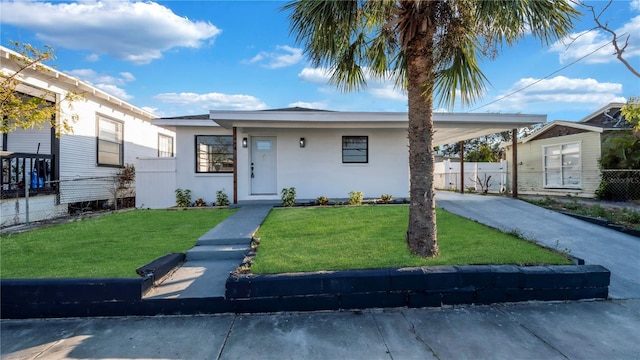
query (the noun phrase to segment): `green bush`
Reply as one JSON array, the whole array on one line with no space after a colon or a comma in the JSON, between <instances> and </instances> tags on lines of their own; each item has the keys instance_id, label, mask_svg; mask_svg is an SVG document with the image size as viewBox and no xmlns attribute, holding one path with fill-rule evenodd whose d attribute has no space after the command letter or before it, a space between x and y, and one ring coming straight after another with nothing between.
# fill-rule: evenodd
<instances>
[{"instance_id":1,"label":"green bush","mask_svg":"<svg viewBox=\"0 0 640 360\"><path fill-rule=\"evenodd\" d=\"M228 206L230 203L227 194L222 190L218 190L216 193L216 205L219 206Z\"/></svg>"},{"instance_id":2,"label":"green bush","mask_svg":"<svg viewBox=\"0 0 640 360\"><path fill-rule=\"evenodd\" d=\"M390 203L392 199L392 195L388 194L382 194L380 197L380 201L385 204L386 204Z\"/></svg>"},{"instance_id":3,"label":"green bush","mask_svg":"<svg viewBox=\"0 0 640 360\"><path fill-rule=\"evenodd\" d=\"M316 199L316 200L319 205L324 206L328 204L329 203L329 199L328 198L324 196L321 196Z\"/></svg>"},{"instance_id":4,"label":"green bush","mask_svg":"<svg viewBox=\"0 0 640 360\"><path fill-rule=\"evenodd\" d=\"M291 207L295 206L296 198L296 192L294 187L289 187L291 188L283 188L281 192L281 196L282 204L285 207Z\"/></svg>"},{"instance_id":5,"label":"green bush","mask_svg":"<svg viewBox=\"0 0 640 360\"><path fill-rule=\"evenodd\" d=\"M349 205L361 205L364 197L363 192L359 191L352 191L350 192L349 193Z\"/></svg>"},{"instance_id":6,"label":"green bush","mask_svg":"<svg viewBox=\"0 0 640 360\"><path fill-rule=\"evenodd\" d=\"M178 207L187 207L191 206L191 190L187 189L184 190L179 188L175 190L176 198L176 203Z\"/></svg>"}]
</instances>

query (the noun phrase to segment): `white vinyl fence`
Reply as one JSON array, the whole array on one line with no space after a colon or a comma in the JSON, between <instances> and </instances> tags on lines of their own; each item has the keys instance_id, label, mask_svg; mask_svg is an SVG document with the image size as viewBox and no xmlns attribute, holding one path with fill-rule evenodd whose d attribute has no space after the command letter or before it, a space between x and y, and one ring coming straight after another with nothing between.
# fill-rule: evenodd
<instances>
[{"instance_id":1,"label":"white vinyl fence","mask_svg":"<svg viewBox=\"0 0 640 360\"><path fill-rule=\"evenodd\" d=\"M467 191L497 193L505 193L507 190L507 161L503 160L499 162L465 162L463 175L464 177L464 190ZM461 177L460 162L453 162L449 160L445 160L435 164L434 173L434 185L436 189L443 190L460 191L462 182Z\"/></svg>"}]
</instances>

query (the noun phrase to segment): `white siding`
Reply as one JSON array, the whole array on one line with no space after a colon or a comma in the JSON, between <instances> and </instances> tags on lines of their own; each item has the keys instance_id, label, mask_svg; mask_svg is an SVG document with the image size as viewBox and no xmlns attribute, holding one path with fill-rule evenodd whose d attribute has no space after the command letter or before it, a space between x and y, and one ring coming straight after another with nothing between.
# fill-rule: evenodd
<instances>
[{"instance_id":1,"label":"white siding","mask_svg":"<svg viewBox=\"0 0 640 360\"><path fill-rule=\"evenodd\" d=\"M38 144L40 144L39 150L39 154L51 154L51 128L45 128L40 129L36 128L32 128L26 130L18 129L8 134L7 145L7 151L22 153L34 153L38 152Z\"/></svg>"}]
</instances>

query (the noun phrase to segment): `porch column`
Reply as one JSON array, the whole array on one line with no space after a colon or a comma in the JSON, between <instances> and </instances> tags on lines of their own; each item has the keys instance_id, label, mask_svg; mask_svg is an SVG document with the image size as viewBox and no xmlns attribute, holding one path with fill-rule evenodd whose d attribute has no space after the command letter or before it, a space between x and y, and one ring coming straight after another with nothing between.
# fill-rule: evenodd
<instances>
[{"instance_id":1,"label":"porch column","mask_svg":"<svg viewBox=\"0 0 640 360\"><path fill-rule=\"evenodd\" d=\"M518 172L517 168L518 164L517 157L517 129L512 129L512 160L511 158L512 164L512 198L518 198Z\"/></svg>"},{"instance_id":2,"label":"porch column","mask_svg":"<svg viewBox=\"0 0 640 360\"><path fill-rule=\"evenodd\" d=\"M233 140L233 204L237 204L237 163L238 159L237 140L237 129L235 126L232 128Z\"/></svg>"},{"instance_id":3,"label":"porch column","mask_svg":"<svg viewBox=\"0 0 640 360\"><path fill-rule=\"evenodd\" d=\"M459 143L460 151L460 191L463 195L465 193L464 188L464 141L460 141Z\"/></svg>"}]
</instances>

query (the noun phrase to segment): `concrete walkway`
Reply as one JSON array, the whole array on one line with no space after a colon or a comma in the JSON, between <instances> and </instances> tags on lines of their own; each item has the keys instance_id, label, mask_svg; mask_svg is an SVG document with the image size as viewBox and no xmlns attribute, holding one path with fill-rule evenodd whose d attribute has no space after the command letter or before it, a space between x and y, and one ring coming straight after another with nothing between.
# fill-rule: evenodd
<instances>
[{"instance_id":1,"label":"concrete walkway","mask_svg":"<svg viewBox=\"0 0 640 360\"><path fill-rule=\"evenodd\" d=\"M252 204L242 206L233 214L198 239L194 247L186 252L186 262L160 284L149 291L143 298L148 299L203 298L224 296L226 280L231 272L241 263L250 248L251 239L268 214L273 205L256 205Z\"/></svg>"},{"instance_id":2,"label":"concrete walkway","mask_svg":"<svg viewBox=\"0 0 640 360\"><path fill-rule=\"evenodd\" d=\"M438 206L455 214L504 231L516 230L526 238L531 239L547 247L570 251L571 255L584 259L587 264L602 265L611 271L611 282L608 297L617 299L640 298L640 238L586 222L578 219L533 205L521 200L505 197L455 193L442 191L437 193L436 200Z\"/></svg>"}]
</instances>

